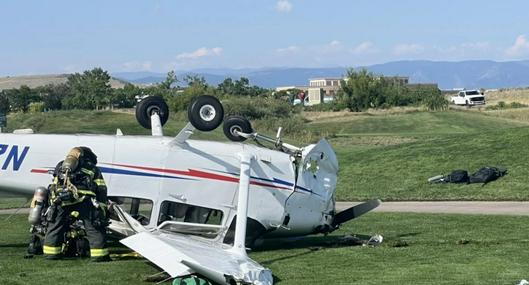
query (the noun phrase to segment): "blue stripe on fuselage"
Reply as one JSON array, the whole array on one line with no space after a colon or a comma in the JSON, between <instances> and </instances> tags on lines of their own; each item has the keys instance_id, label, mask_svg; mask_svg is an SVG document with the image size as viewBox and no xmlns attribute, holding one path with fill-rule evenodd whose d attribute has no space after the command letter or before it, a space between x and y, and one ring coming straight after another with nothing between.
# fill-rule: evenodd
<instances>
[{"instance_id":1,"label":"blue stripe on fuselage","mask_svg":"<svg viewBox=\"0 0 529 285\"><path fill-rule=\"evenodd\" d=\"M172 176L164 175L149 173L135 171L119 169L106 167L99 167L100 169L103 173L112 174L128 175L137 176L150 177L163 178L167 178L185 180L197 180L195 179L180 177L176 177Z\"/></svg>"}]
</instances>

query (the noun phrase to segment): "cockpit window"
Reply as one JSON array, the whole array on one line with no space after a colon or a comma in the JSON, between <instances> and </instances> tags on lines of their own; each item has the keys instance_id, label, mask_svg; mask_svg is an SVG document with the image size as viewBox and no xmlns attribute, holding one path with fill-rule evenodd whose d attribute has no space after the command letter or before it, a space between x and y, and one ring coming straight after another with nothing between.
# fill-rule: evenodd
<instances>
[{"instance_id":1,"label":"cockpit window","mask_svg":"<svg viewBox=\"0 0 529 285\"><path fill-rule=\"evenodd\" d=\"M158 225L166 221L170 221L192 223L198 224L221 225L223 216L222 211L203 207L180 203L169 201L164 201L161 205L159 218L158 221Z\"/></svg>"},{"instance_id":2,"label":"cockpit window","mask_svg":"<svg viewBox=\"0 0 529 285\"><path fill-rule=\"evenodd\" d=\"M150 222L153 206L153 202L150 200L137 198L123 197L119 197L113 196L108 199L118 204L123 210L129 214L135 219L139 221L143 226L148 225Z\"/></svg>"}]
</instances>

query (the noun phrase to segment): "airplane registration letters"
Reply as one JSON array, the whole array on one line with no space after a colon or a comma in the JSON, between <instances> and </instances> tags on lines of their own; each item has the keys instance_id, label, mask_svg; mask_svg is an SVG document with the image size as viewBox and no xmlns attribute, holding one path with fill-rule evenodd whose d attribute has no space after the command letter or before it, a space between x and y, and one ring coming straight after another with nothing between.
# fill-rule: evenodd
<instances>
[{"instance_id":1,"label":"airplane registration letters","mask_svg":"<svg viewBox=\"0 0 529 285\"><path fill-rule=\"evenodd\" d=\"M9 145L4 144L0 144L0 165L2 165L1 170L7 170L11 163L14 171L18 171L20 168L28 152L30 147L28 146L24 146L20 154L19 151L19 146L13 145L9 150Z\"/></svg>"}]
</instances>

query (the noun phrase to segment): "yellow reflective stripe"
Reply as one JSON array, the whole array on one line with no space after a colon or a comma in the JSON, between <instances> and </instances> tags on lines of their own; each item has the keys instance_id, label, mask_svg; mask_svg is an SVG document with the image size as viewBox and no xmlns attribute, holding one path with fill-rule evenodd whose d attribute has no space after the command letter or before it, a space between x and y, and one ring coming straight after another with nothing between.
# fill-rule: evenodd
<instances>
[{"instance_id":1,"label":"yellow reflective stripe","mask_svg":"<svg viewBox=\"0 0 529 285\"><path fill-rule=\"evenodd\" d=\"M94 172L90 170L85 168L81 168L81 172L82 172L91 176L92 178L95 174Z\"/></svg>"},{"instance_id":2,"label":"yellow reflective stripe","mask_svg":"<svg viewBox=\"0 0 529 285\"><path fill-rule=\"evenodd\" d=\"M87 195L96 196L96 195L93 191L87 190L81 190L79 188L77 192L80 194Z\"/></svg>"},{"instance_id":3,"label":"yellow reflective stripe","mask_svg":"<svg viewBox=\"0 0 529 285\"><path fill-rule=\"evenodd\" d=\"M104 180L105 179L95 179L94 182L96 185L101 186L106 186L106 184Z\"/></svg>"},{"instance_id":4,"label":"yellow reflective stripe","mask_svg":"<svg viewBox=\"0 0 529 285\"><path fill-rule=\"evenodd\" d=\"M90 256L93 257L98 257L105 256L109 255L109 252L107 248L103 248L105 249L90 249Z\"/></svg>"},{"instance_id":5,"label":"yellow reflective stripe","mask_svg":"<svg viewBox=\"0 0 529 285\"><path fill-rule=\"evenodd\" d=\"M61 247L55 247L43 245L43 250L44 254L49 255L57 255L61 253Z\"/></svg>"},{"instance_id":6,"label":"yellow reflective stripe","mask_svg":"<svg viewBox=\"0 0 529 285\"><path fill-rule=\"evenodd\" d=\"M62 202L61 205L64 206L69 206L81 203L82 202L83 202L86 196L81 196L80 198L74 201L70 202Z\"/></svg>"}]
</instances>

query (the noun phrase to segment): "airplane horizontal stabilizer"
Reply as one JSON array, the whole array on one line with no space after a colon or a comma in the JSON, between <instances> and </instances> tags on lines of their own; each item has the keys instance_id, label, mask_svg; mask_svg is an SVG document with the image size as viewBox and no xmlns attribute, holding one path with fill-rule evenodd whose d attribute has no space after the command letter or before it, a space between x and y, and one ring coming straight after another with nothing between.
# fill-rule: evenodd
<instances>
[{"instance_id":1,"label":"airplane horizontal stabilizer","mask_svg":"<svg viewBox=\"0 0 529 285\"><path fill-rule=\"evenodd\" d=\"M382 203L378 198L374 200L370 200L360 204L354 206L347 209L336 214L332 223L333 227L337 227L342 224L352 219L357 218L366 213L378 207Z\"/></svg>"}]
</instances>

